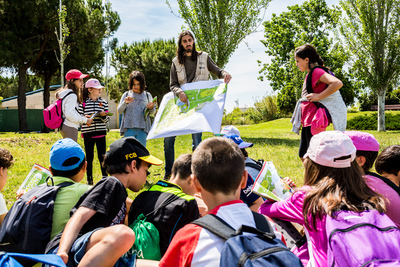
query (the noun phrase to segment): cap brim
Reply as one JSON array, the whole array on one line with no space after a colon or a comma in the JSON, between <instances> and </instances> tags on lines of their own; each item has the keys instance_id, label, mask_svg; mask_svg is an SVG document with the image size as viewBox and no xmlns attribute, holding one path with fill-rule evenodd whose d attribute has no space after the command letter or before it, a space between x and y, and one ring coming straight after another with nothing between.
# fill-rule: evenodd
<instances>
[{"instance_id":1,"label":"cap brim","mask_svg":"<svg viewBox=\"0 0 400 267\"><path fill-rule=\"evenodd\" d=\"M155 165L160 165L164 162L163 161L151 155L147 156L141 157L138 158L150 164Z\"/></svg>"},{"instance_id":2,"label":"cap brim","mask_svg":"<svg viewBox=\"0 0 400 267\"><path fill-rule=\"evenodd\" d=\"M80 79L81 79L89 77L89 75L87 74L81 74Z\"/></svg>"},{"instance_id":3,"label":"cap brim","mask_svg":"<svg viewBox=\"0 0 400 267\"><path fill-rule=\"evenodd\" d=\"M254 146L253 145L253 143L245 142L243 142L238 145L240 149L241 148L246 148Z\"/></svg>"}]
</instances>

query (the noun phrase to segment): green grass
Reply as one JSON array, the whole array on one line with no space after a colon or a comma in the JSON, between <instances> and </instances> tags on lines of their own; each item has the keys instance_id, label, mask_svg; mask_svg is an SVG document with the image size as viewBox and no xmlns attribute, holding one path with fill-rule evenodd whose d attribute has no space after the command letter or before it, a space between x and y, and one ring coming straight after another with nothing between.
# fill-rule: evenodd
<instances>
[{"instance_id":1,"label":"green grass","mask_svg":"<svg viewBox=\"0 0 400 267\"><path fill-rule=\"evenodd\" d=\"M300 136L290 131L292 126L289 118L285 118L264 123L247 126L237 126L244 141L255 143L253 147L247 149L250 157L256 159L262 159L273 162L279 173L282 177L288 176L300 186L303 180L303 167L298 155L298 149L300 141ZM52 145L55 141L61 138L61 134L53 133L44 134L36 133L26 134L4 133L0 133L0 146L9 150L13 155L15 159L15 165L8 171L9 177L7 183L2 192L9 208L15 200L15 193L25 178L34 163L47 167L49 166L49 152ZM400 144L400 131L380 132L368 131L376 137L381 146L381 150L389 145ZM176 137L175 150L175 156L187 153L191 153L191 135L185 135ZM147 141L147 147L152 155L164 160L163 145L163 139L155 139ZM164 177L164 165L161 166L152 166L150 169L151 174L148 180L151 183ZM94 180L97 181L101 178L100 166L96 158L93 166ZM120 137L118 131L110 131L107 136L107 146ZM214 136L210 133L203 133L203 140ZM360 115L360 113L349 113L348 117ZM83 140L79 137L78 142L83 148ZM129 192L130 197L135 197L136 194ZM327 130L333 130L332 125ZM86 182L86 178L81 182Z\"/></svg>"}]
</instances>

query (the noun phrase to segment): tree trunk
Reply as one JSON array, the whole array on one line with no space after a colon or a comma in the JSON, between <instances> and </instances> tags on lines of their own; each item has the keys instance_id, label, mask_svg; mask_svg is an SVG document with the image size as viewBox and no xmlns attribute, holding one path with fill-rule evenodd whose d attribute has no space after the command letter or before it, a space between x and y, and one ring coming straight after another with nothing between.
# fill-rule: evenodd
<instances>
[{"instance_id":1,"label":"tree trunk","mask_svg":"<svg viewBox=\"0 0 400 267\"><path fill-rule=\"evenodd\" d=\"M26 77L27 67L24 65L18 67L18 76L19 77L18 84L18 106L19 126L19 131L22 132L29 132L28 127L26 111Z\"/></svg>"},{"instance_id":2,"label":"tree trunk","mask_svg":"<svg viewBox=\"0 0 400 267\"><path fill-rule=\"evenodd\" d=\"M44 74L44 83L43 98L43 102L44 108L48 107L50 103L50 97L49 88L51 80L53 75L48 71L45 71ZM48 133L49 131L49 129L43 124L43 132Z\"/></svg>"},{"instance_id":3,"label":"tree trunk","mask_svg":"<svg viewBox=\"0 0 400 267\"><path fill-rule=\"evenodd\" d=\"M380 87L378 91L378 131L385 131L385 97L387 89L387 87Z\"/></svg>"}]
</instances>

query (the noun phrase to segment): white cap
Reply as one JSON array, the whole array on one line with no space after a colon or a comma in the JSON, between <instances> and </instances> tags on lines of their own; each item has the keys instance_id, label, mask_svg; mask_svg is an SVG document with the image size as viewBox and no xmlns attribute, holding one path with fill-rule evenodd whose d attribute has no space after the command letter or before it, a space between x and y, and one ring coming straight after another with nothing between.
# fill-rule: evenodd
<instances>
[{"instance_id":1,"label":"white cap","mask_svg":"<svg viewBox=\"0 0 400 267\"><path fill-rule=\"evenodd\" d=\"M235 135L240 136L240 132L237 128L232 125L228 125L226 126L221 130L220 134L222 135L226 135L230 134L231 135Z\"/></svg>"},{"instance_id":2,"label":"white cap","mask_svg":"<svg viewBox=\"0 0 400 267\"><path fill-rule=\"evenodd\" d=\"M348 136L343 133L339 131L324 131L312 137L307 152L304 156L304 158L309 158L316 163L324 166L336 168L346 168L351 166L351 162L355 159L356 155L356 148L351 140Z\"/></svg>"}]
</instances>

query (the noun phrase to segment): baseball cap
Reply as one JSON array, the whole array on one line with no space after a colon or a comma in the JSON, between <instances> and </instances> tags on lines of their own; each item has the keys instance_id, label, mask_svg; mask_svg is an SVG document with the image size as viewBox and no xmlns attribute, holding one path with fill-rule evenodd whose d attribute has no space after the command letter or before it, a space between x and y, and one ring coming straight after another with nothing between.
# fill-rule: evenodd
<instances>
[{"instance_id":1,"label":"baseball cap","mask_svg":"<svg viewBox=\"0 0 400 267\"><path fill-rule=\"evenodd\" d=\"M65 77L67 81L74 79L81 79L85 78L89 76L88 74L84 74L80 71L76 69L72 69L67 72Z\"/></svg>"},{"instance_id":2,"label":"baseball cap","mask_svg":"<svg viewBox=\"0 0 400 267\"><path fill-rule=\"evenodd\" d=\"M118 164L127 161L133 160L138 158L150 164L155 165L161 165L163 161L151 155L147 149L134 137L124 137L113 142L110 146L106 154L105 164L109 166L109 165Z\"/></svg>"},{"instance_id":3,"label":"baseball cap","mask_svg":"<svg viewBox=\"0 0 400 267\"><path fill-rule=\"evenodd\" d=\"M232 134L228 134L223 136L224 138L228 138L234 141L241 149L244 148L252 147L253 145L253 143L245 142L242 140L240 136Z\"/></svg>"},{"instance_id":4,"label":"baseball cap","mask_svg":"<svg viewBox=\"0 0 400 267\"><path fill-rule=\"evenodd\" d=\"M378 152L380 146L378 142L375 137L371 134L363 132L357 131L345 131L344 134L346 134L352 141L354 145L358 151L371 151Z\"/></svg>"},{"instance_id":5,"label":"baseball cap","mask_svg":"<svg viewBox=\"0 0 400 267\"><path fill-rule=\"evenodd\" d=\"M88 88L102 89L105 88L105 87L101 85L101 83L96 79L92 78L90 79L85 83L85 87Z\"/></svg>"},{"instance_id":6,"label":"baseball cap","mask_svg":"<svg viewBox=\"0 0 400 267\"><path fill-rule=\"evenodd\" d=\"M235 126L231 125L229 125L225 126L221 131L219 135L218 133L219 136L228 135L228 134L240 136L240 132Z\"/></svg>"},{"instance_id":7,"label":"baseball cap","mask_svg":"<svg viewBox=\"0 0 400 267\"><path fill-rule=\"evenodd\" d=\"M83 150L79 144L73 140L69 138L65 138L55 142L51 148L50 153L50 164L53 169L60 171L67 171L72 170L78 167L85 159L85 154Z\"/></svg>"},{"instance_id":8,"label":"baseball cap","mask_svg":"<svg viewBox=\"0 0 400 267\"><path fill-rule=\"evenodd\" d=\"M339 131L325 131L313 136L311 139L309 147L306 154L305 153L304 158L309 158L316 163L324 166L336 168L346 168L351 166L351 162L355 159L356 153L356 148L351 140L348 136L343 133Z\"/></svg>"}]
</instances>

